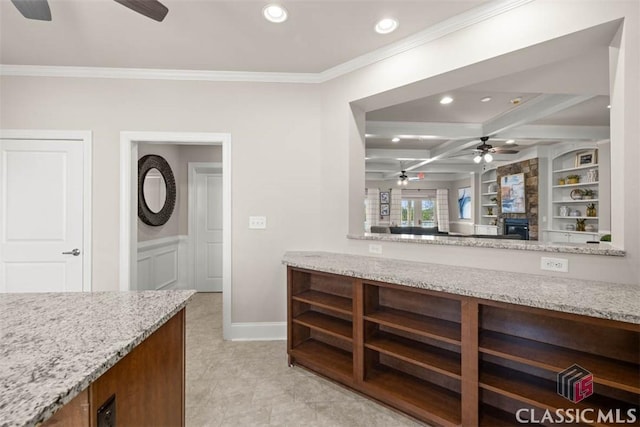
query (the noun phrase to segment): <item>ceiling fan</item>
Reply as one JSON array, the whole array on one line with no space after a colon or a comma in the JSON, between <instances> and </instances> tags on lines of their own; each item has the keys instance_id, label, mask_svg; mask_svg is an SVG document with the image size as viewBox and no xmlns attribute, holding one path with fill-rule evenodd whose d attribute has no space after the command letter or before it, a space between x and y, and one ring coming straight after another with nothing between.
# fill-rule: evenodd
<instances>
[{"instance_id":1,"label":"ceiling fan","mask_svg":"<svg viewBox=\"0 0 640 427\"><path fill-rule=\"evenodd\" d=\"M160 22L164 19L168 12L168 8L156 0L113 0L122 5L156 21ZM11 0L14 5L25 18L44 21L52 21L50 8L47 0Z\"/></svg>"},{"instance_id":2,"label":"ceiling fan","mask_svg":"<svg viewBox=\"0 0 640 427\"><path fill-rule=\"evenodd\" d=\"M489 136L484 136L480 138L482 144L475 148L474 151L475 155L473 159L475 163L480 163L484 159L488 163L493 160L493 154L515 154L519 152L518 150L510 149L511 148L494 147L487 143ZM516 145L511 145L512 147Z\"/></svg>"}]
</instances>

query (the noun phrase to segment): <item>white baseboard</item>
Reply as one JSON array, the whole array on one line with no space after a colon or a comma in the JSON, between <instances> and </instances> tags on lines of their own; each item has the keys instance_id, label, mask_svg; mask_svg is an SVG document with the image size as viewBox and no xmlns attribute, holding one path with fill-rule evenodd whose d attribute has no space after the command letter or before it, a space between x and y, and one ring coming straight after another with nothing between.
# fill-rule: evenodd
<instances>
[{"instance_id":1,"label":"white baseboard","mask_svg":"<svg viewBox=\"0 0 640 427\"><path fill-rule=\"evenodd\" d=\"M287 334L287 329L286 322L249 322L245 323L231 323L231 341L263 341L286 340Z\"/></svg>"}]
</instances>

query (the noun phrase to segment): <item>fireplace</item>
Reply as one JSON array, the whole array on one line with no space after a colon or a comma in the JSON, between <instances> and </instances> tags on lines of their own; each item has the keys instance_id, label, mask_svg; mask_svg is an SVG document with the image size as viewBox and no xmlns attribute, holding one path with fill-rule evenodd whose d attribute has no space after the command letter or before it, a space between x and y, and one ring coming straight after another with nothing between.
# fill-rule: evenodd
<instances>
[{"instance_id":1,"label":"fireplace","mask_svg":"<svg viewBox=\"0 0 640 427\"><path fill-rule=\"evenodd\" d=\"M529 222L527 218L504 218L504 230L503 234L507 235L510 234L519 234L523 240L529 240Z\"/></svg>"}]
</instances>

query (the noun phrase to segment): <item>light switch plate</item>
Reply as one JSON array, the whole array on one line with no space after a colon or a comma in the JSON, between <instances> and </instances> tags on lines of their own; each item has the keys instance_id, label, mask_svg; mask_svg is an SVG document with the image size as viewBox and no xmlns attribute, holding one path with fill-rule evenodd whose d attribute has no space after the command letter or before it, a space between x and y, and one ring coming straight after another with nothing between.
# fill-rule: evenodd
<instances>
[{"instance_id":1,"label":"light switch plate","mask_svg":"<svg viewBox=\"0 0 640 427\"><path fill-rule=\"evenodd\" d=\"M249 229L266 229L267 227L267 220L266 216L250 216L249 219Z\"/></svg>"}]
</instances>

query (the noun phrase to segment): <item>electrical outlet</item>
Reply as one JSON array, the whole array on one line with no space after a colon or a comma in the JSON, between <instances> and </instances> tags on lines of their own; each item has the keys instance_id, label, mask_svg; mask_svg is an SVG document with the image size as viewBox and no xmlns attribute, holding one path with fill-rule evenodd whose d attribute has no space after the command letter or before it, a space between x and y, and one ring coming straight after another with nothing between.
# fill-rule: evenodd
<instances>
[{"instance_id":1,"label":"electrical outlet","mask_svg":"<svg viewBox=\"0 0 640 427\"><path fill-rule=\"evenodd\" d=\"M382 254L382 245L378 244L369 244L369 252L375 254Z\"/></svg>"},{"instance_id":2,"label":"electrical outlet","mask_svg":"<svg viewBox=\"0 0 640 427\"><path fill-rule=\"evenodd\" d=\"M249 219L249 229L266 229L267 227L267 218L264 216L250 216Z\"/></svg>"},{"instance_id":3,"label":"electrical outlet","mask_svg":"<svg viewBox=\"0 0 640 427\"><path fill-rule=\"evenodd\" d=\"M568 259L558 258L541 257L541 264L540 268L543 270L562 272L568 272Z\"/></svg>"}]
</instances>

